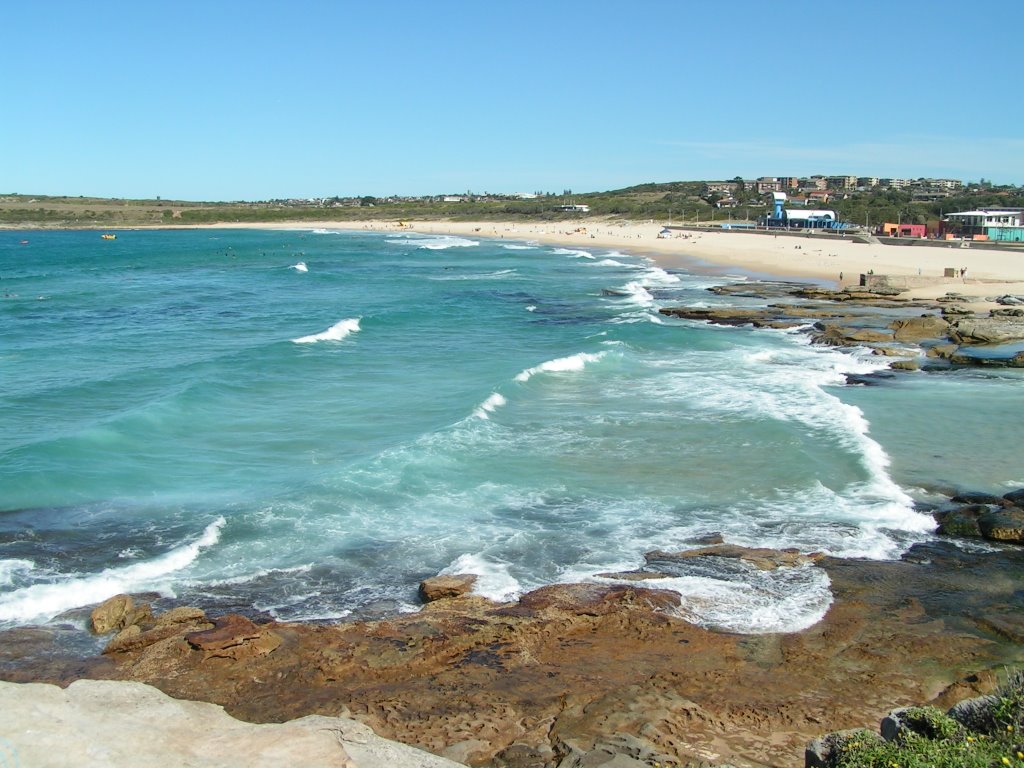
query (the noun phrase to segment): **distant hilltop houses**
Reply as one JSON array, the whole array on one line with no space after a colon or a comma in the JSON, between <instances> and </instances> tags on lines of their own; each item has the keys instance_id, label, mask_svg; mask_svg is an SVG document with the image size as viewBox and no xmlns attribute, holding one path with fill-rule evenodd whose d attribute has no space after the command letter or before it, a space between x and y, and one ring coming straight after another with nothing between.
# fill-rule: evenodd
<instances>
[{"instance_id":1,"label":"distant hilltop houses","mask_svg":"<svg viewBox=\"0 0 1024 768\"><path fill-rule=\"evenodd\" d=\"M855 194L873 192L890 189L909 192L915 201L933 201L954 195L965 188L964 182L956 179L934 178L893 178L815 175L808 177L760 177L756 179L735 178L727 181L709 181L704 183L703 198L716 197L715 206L723 208L738 204L737 197L743 192L761 195L777 192L786 192L792 205L824 204L837 197L843 199Z\"/></svg>"}]
</instances>

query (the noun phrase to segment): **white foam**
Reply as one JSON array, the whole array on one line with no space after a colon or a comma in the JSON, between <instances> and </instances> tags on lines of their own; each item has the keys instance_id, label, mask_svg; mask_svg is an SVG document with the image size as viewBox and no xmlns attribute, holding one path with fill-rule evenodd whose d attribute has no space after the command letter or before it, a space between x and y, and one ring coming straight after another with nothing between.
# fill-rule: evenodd
<instances>
[{"instance_id":1,"label":"white foam","mask_svg":"<svg viewBox=\"0 0 1024 768\"><path fill-rule=\"evenodd\" d=\"M204 529L203 533L194 541L177 547L154 559L116 568L109 568L95 574L68 578L56 583L39 583L0 595L0 622L32 623L47 620L70 609L103 601L117 594L145 591L170 591L170 575L191 565L204 549L211 547L219 541L220 533L226 522L225 517L219 517Z\"/></svg>"},{"instance_id":2,"label":"white foam","mask_svg":"<svg viewBox=\"0 0 1024 768\"><path fill-rule=\"evenodd\" d=\"M484 273L476 273L461 275L447 275L430 277L429 280L440 281L456 281L502 279L517 274L515 269L505 269Z\"/></svg>"},{"instance_id":3,"label":"white foam","mask_svg":"<svg viewBox=\"0 0 1024 768\"><path fill-rule=\"evenodd\" d=\"M301 261L289 267L297 272L304 273L308 272L308 268L305 262Z\"/></svg>"},{"instance_id":4,"label":"white foam","mask_svg":"<svg viewBox=\"0 0 1024 768\"><path fill-rule=\"evenodd\" d=\"M552 251L553 254L570 256L576 258L581 258L592 259L595 257L589 252L584 250L561 248L557 248Z\"/></svg>"},{"instance_id":5,"label":"white foam","mask_svg":"<svg viewBox=\"0 0 1024 768\"><path fill-rule=\"evenodd\" d=\"M643 306L651 306L654 302L654 298L649 292L643 284L637 281L632 281L623 286L622 290L628 294L627 299L633 303Z\"/></svg>"},{"instance_id":6,"label":"white foam","mask_svg":"<svg viewBox=\"0 0 1024 768\"><path fill-rule=\"evenodd\" d=\"M332 235L341 234L338 231L321 228L311 230L313 234L326 235Z\"/></svg>"},{"instance_id":7,"label":"white foam","mask_svg":"<svg viewBox=\"0 0 1024 768\"><path fill-rule=\"evenodd\" d=\"M21 559L5 559L0 561L0 586L5 586L12 583L16 574L19 575L30 572L35 569L35 563L29 560Z\"/></svg>"},{"instance_id":8,"label":"white foam","mask_svg":"<svg viewBox=\"0 0 1024 768\"><path fill-rule=\"evenodd\" d=\"M490 415L498 408L506 404L507 400L501 394L494 392L475 410L474 415L481 419L488 420Z\"/></svg>"},{"instance_id":9,"label":"white foam","mask_svg":"<svg viewBox=\"0 0 1024 768\"><path fill-rule=\"evenodd\" d=\"M501 244L501 247L510 250L533 250L537 249L537 245L529 245L511 244L505 243L507 244Z\"/></svg>"},{"instance_id":10,"label":"white foam","mask_svg":"<svg viewBox=\"0 0 1024 768\"><path fill-rule=\"evenodd\" d=\"M351 334L360 331L360 318L351 318L340 321L321 333L300 337L291 340L297 344L313 343L323 341L340 341Z\"/></svg>"},{"instance_id":11,"label":"white foam","mask_svg":"<svg viewBox=\"0 0 1024 768\"><path fill-rule=\"evenodd\" d=\"M535 312L538 306L534 305L527 305L526 307L526 311L531 312Z\"/></svg>"},{"instance_id":12,"label":"white foam","mask_svg":"<svg viewBox=\"0 0 1024 768\"><path fill-rule=\"evenodd\" d=\"M607 352L597 353L580 353L567 357L551 360L534 367L525 370L516 375L515 380L519 382L527 382L532 377L540 373L569 372L575 372L583 370L587 364L597 362L605 356Z\"/></svg>"},{"instance_id":13,"label":"white foam","mask_svg":"<svg viewBox=\"0 0 1024 768\"><path fill-rule=\"evenodd\" d=\"M812 565L797 567L785 567L766 572L750 566L736 580L694 576L683 576L657 580L654 584L657 588L676 591L683 597L679 613L688 620L708 628L749 634L798 632L819 622L825 615L833 600L828 576L825 571Z\"/></svg>"},{"instance_id":14,"label":"white foam","mask_svg":"<svg viewBox=\"0 0 1024 768\"><path fill-rule=\"evenodd\" d=\"M391 238L385 242L396 244L409 244L416 245L419 249L434 250L443 250L455 247L470 247L480 245L478 241L451 235L421 235L417 234L408 236Z\"/></svg>"},{"instance_id":15,"label":"white foam","mask_svg":"<svg viewBox=\"0 0 1024 768\"><path fill-rule=\"evenodd\" d=\"M464 554L456 559L446 568L441 571L441 575L472 574L477 576L472 592L485 598L499 602L507 602L518 598L522 593L522 587L519 581L511 575L506 564L489 562L482 556L474 554Z\"/></svg>"}]
</instances>

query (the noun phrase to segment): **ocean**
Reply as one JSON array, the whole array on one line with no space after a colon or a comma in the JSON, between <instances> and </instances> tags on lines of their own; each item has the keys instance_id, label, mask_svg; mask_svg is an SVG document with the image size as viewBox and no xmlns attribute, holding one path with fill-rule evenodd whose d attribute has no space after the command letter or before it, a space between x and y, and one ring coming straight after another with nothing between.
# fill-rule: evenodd
<instances>
[{"instance_id":1,"label":"ocean","mask_svg":"<svg viewBox=\"0 0 1024 768\"><path fill-rule=\"evenodd\" d=\"M848 557L894 558L932 535L933 520L913 506L953 489L1000 492L1024 486L1024 472L1016 453L1023 379L1018 371L908 372L872 387L847 385L845 374L880 371L885 358L810 346L801 332L715 327L659 316L659 306L755 302L710 294L706 287L745 279L662 269L643 255L500 239L320 229L133 231L102 241L97 232L5 232L0 241L0 627L82 620L77 609L121 592L156 592L167 600L219 611L263 612L285 621L367 618L418 610L418 581L440 573L477 573L476 593L504 601L551 582L611 581L599 575L643 567L645 551L692 549L713 534L738 545L797 548ZM680 566L655 584L682 594L681 615L706 627L747 633L795 631L818 622L832 601L828 576L813 566L764 572L733 563L721 569Z\"/></svg>"}]
</instances>

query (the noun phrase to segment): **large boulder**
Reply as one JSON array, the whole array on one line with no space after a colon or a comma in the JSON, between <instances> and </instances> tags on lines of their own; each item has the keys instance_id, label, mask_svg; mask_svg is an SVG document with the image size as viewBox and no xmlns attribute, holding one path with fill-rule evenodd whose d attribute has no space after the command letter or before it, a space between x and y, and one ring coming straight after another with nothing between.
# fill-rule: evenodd
<instances>
[{"instance_id":1,"label":"large boulder","mask_svg":"<svg viewBox=\"0 0 1024 768\"><path fill-rule=\"evenodd\" d=\"M453 598L469 593L477 580L477 576L472 574L458 574L456 575L440 575L423 580L419 586L419 595L424 604L438 600Z\"/></svg>"},{"instance_id":2,"label":"large boulder","mask_svg":"<svg viewBox=\"0 0 1024 768\"><path fill-rule=\"evenodd\" d=\"M1024 489L1019 489L1005 494L1002 498L1013 506L1024 507Z\"/></svg>"},{"instance_id":3,"label":"large boulder","mask_svg":"<svg viewBox=\"0 0 1024 768\"><path fill-rule=\"evenodd\" d=\"M958 537L979 538L983 536L978 521L981 515L990 511L990 507L984 504L976 504L972 505L966 505L953 510L935 512L934 517L938 525L938 533L945 536Z\"/></svg>"},{"instance_id":4,"label":"large boulder","mask_svg":"<svg viewBox=\"0 0 1024 768\"><path fill-rule=\"evenodd\" d=\"M120 630L133 625L147 623L152 620L151 606L147 603L136 605L130 595L124 594L119 594L103 602L94 608L90 615L90 625L93 632L101 635Z\"/></svg>"},{"instance_id":5,"label":"large boulder","mask_svg":"<svg viewBox=\"0 0 1024 768\"><path fill-rule=\"evenodd\" d=\"M1024 544L1024 509L1012 507L987 511L978 517L978 525L984 537L991 540Z\"/></svg>"},{"instance_id":6,"label":"large boulder","mask_svg":"<svg viewBox=\"0 0 1024 768\"><path fill-rule=\"evenodd\" d=\"M908 341L917 342L927 339L946 338L951 324L942 318L934 315L923 315L915 318L907 318L894 320L889 326L893 333L894 338L900 341Z\"/></svg>"},{"instance_id":7,"label":"large boulder","mask_svg":"<svg viewBox=\"0 0 1024 768\"><path fill-rule=\"evenodd\" d=\"M997 316L986 318L962 318L951 324L950 336L958 343L995 344L1008 343L1024 339L1024 317L1015 317Z\"/></svg>"}]
</instances>

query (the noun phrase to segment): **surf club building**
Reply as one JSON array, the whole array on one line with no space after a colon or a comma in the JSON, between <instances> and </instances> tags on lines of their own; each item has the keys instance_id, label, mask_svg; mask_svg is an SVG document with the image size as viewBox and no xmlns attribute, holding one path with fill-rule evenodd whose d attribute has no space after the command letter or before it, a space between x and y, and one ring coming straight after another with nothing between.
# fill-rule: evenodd
<instances>
[{"instance_id":1,"label":"surf club building","mask_svg":"<svg viewBox=\"0 0 1024 768\"><path fill-rule=\"evenodd\" d=\"M1008 242L1024 242L1024 208L1006 208L1004 209L983 209L947 214L942 221L943 232L950 235L977 240L986 240Z\"/></svg>"}]
</instances>

